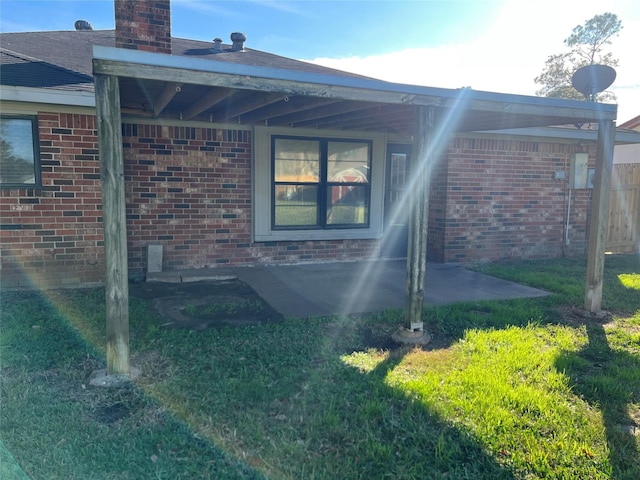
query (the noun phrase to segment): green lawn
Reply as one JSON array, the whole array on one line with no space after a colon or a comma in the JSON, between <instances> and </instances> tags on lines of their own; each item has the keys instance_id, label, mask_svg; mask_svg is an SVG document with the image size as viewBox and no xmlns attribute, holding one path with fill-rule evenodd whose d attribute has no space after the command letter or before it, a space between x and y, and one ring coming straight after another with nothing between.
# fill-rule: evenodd
<instances>
[{"instance_id":1,"label":"green lawn","mask_svg":"<svg viewBox=\"0 0 640 480\"><path fill-rule=\"evenodd\" d=\"M611 313L598 317L582 311L586 259L582 258L484 265L481 271L549 290L553 294L543 298L459 304L425 309L425 322L435 341L425 349L385 349L386 339L402 322L401 311L389 311L358 318L288 319L280 323L196 331L166 329L148 305L136 300L131 303L131 361L144 372L134 385L115 391L88 386L90 372L104 367L104 293L100 290L2 294L0 334L0 437L6 449L31 479L207 479L263 478L278 479L549 479L640 479L640 258L628 256L607 256L603 307Z\"/></svg>"}]
</instances>

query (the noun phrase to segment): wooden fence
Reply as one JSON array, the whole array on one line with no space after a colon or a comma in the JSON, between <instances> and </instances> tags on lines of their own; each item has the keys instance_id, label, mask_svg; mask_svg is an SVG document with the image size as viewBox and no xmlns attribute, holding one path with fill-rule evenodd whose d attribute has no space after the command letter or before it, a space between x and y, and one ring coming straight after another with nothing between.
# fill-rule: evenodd
<instances>
[{"instance_id":1,"label":"wooden fence","mask_svg":"<svg viewBox=\"0 0 640 480\"><path fill-rule=\"evenodd\" d=\"M606 244L606 250L615 253L640 253L640 163L634 164L615 164L613 170L610 202L609 209L609 220Z\"/></svg>"}]
</instances>

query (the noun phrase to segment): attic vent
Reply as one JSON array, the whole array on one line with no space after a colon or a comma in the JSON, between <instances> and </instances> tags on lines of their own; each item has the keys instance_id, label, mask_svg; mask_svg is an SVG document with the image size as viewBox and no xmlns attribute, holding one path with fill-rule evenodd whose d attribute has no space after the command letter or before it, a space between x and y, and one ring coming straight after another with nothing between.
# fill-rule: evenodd
<instances>
[{"instance_id":1,"label":"attic vent","mask_svg":"<svg viewBox=\"0 0 640 480\"><path fill-rule=\"evenodd\" d=\"M91 23L85 20L77 20L74 24L75 30L79 31L84 30L93 30Z\"/></svg>"},{"instance_id":2,"label":"attic vent","mask_svg":"<svg viewBox=\"0 0 640 480\"><path fill-rule=\"evenodd\" d=\"M213 40L214 44L214 48L213 46L214 51L218 52L223 50L222 45L222 39L218 38L214 38Z\"/></svg>"},{"instance_id":3,"label":"attic vent","mask_svg":"<svg viewBox=\"0 0 640 480\"><path fill-rule=\"evenodd\" d=\"M246 41L246 37L244 33L238 32L233 32L230 37L232 42L232 50L237 51L243 51L244 49L244 42Z\"/></svg>"}]
</instances>

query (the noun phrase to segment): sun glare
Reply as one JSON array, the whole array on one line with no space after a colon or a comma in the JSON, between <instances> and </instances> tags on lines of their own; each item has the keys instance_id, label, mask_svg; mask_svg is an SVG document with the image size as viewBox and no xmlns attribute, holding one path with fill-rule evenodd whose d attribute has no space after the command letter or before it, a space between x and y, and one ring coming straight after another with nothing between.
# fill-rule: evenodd
<instances>
[{"instance_id":1,"label":"sun glare","mask_svg":"<svg viewBox=\"0 0 640 480\"><path fill-rule=\"evenodd\" d=\"M470 89L460 89L454 103L445 116L437 124L428 143L428 152L426 152L425 158L415 159L413 164L417 167L411 171L411 176L401 202L410 207L412 199L417 197L414 193L418 188L418 181L426 175L428 185L431 181L432 174L442 151L446 148L452 133L456 130L457 124L466 111L465 107L469 100ZM354 283L348 303L340 306L339 311L349 313L358 311L356 304L371 281L374 263L370 262L366 266L362 274ZM389 225L397 222L401 212L398 208L389 220ZM387 240L383 237L378 248L383 248Z\"/></svg>"}]
</instances>

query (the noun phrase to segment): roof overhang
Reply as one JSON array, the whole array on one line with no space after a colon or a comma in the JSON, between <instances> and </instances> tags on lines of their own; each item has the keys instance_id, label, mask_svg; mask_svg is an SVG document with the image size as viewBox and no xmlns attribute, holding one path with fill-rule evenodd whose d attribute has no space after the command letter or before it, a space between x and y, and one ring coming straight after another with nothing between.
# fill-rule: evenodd
<instances>
[{"instance_id":1,"label":"roof overhang","mask_svg":"<svg viewBox=\"0 0 640 480\"><path fill-rule=\"evenodd\" d=\"M578 128L564 127L538 127L496 130L477 133L487 133L495 135L502 135L526 137L532 137L542 139L556 140L568 142L597 142L598 132L597 124L591 123ZM615 145L640 144L640 132L618 128L616 128Z\"/></svg>"},{"instance_id":2,"label":"roof overhang","mask_svg":"<svg viewBox=\"0 0 640 480\"><path fill-rule=\"evenodd\" d=\"M3 85L0 89L0 100L6 101L58 105L81 107L90 107L95 108L95 96L93 92L81 91L72 91L48 88L38 88Z\"/></svg>"},{"instance_id":3,"label":"roof overhang","mask_svg":"<svg viewBox=\"0 0 640 480\"><path fill-rule=\"evenodd\" d=\"M177 119L235 123L245 125L263 125L381 131L403 133L412 132L415 106L435 106L438 121L447 122L452 131L488 131L514 128L550 126L616 120L617 105L580 101L475 91L471 89L448 89L391 83L367 78L321 74L231 63L108 47L94 46L93 73L119 77L123 113L150 117L172 117Z\"/></svg>"}]
</instances>

